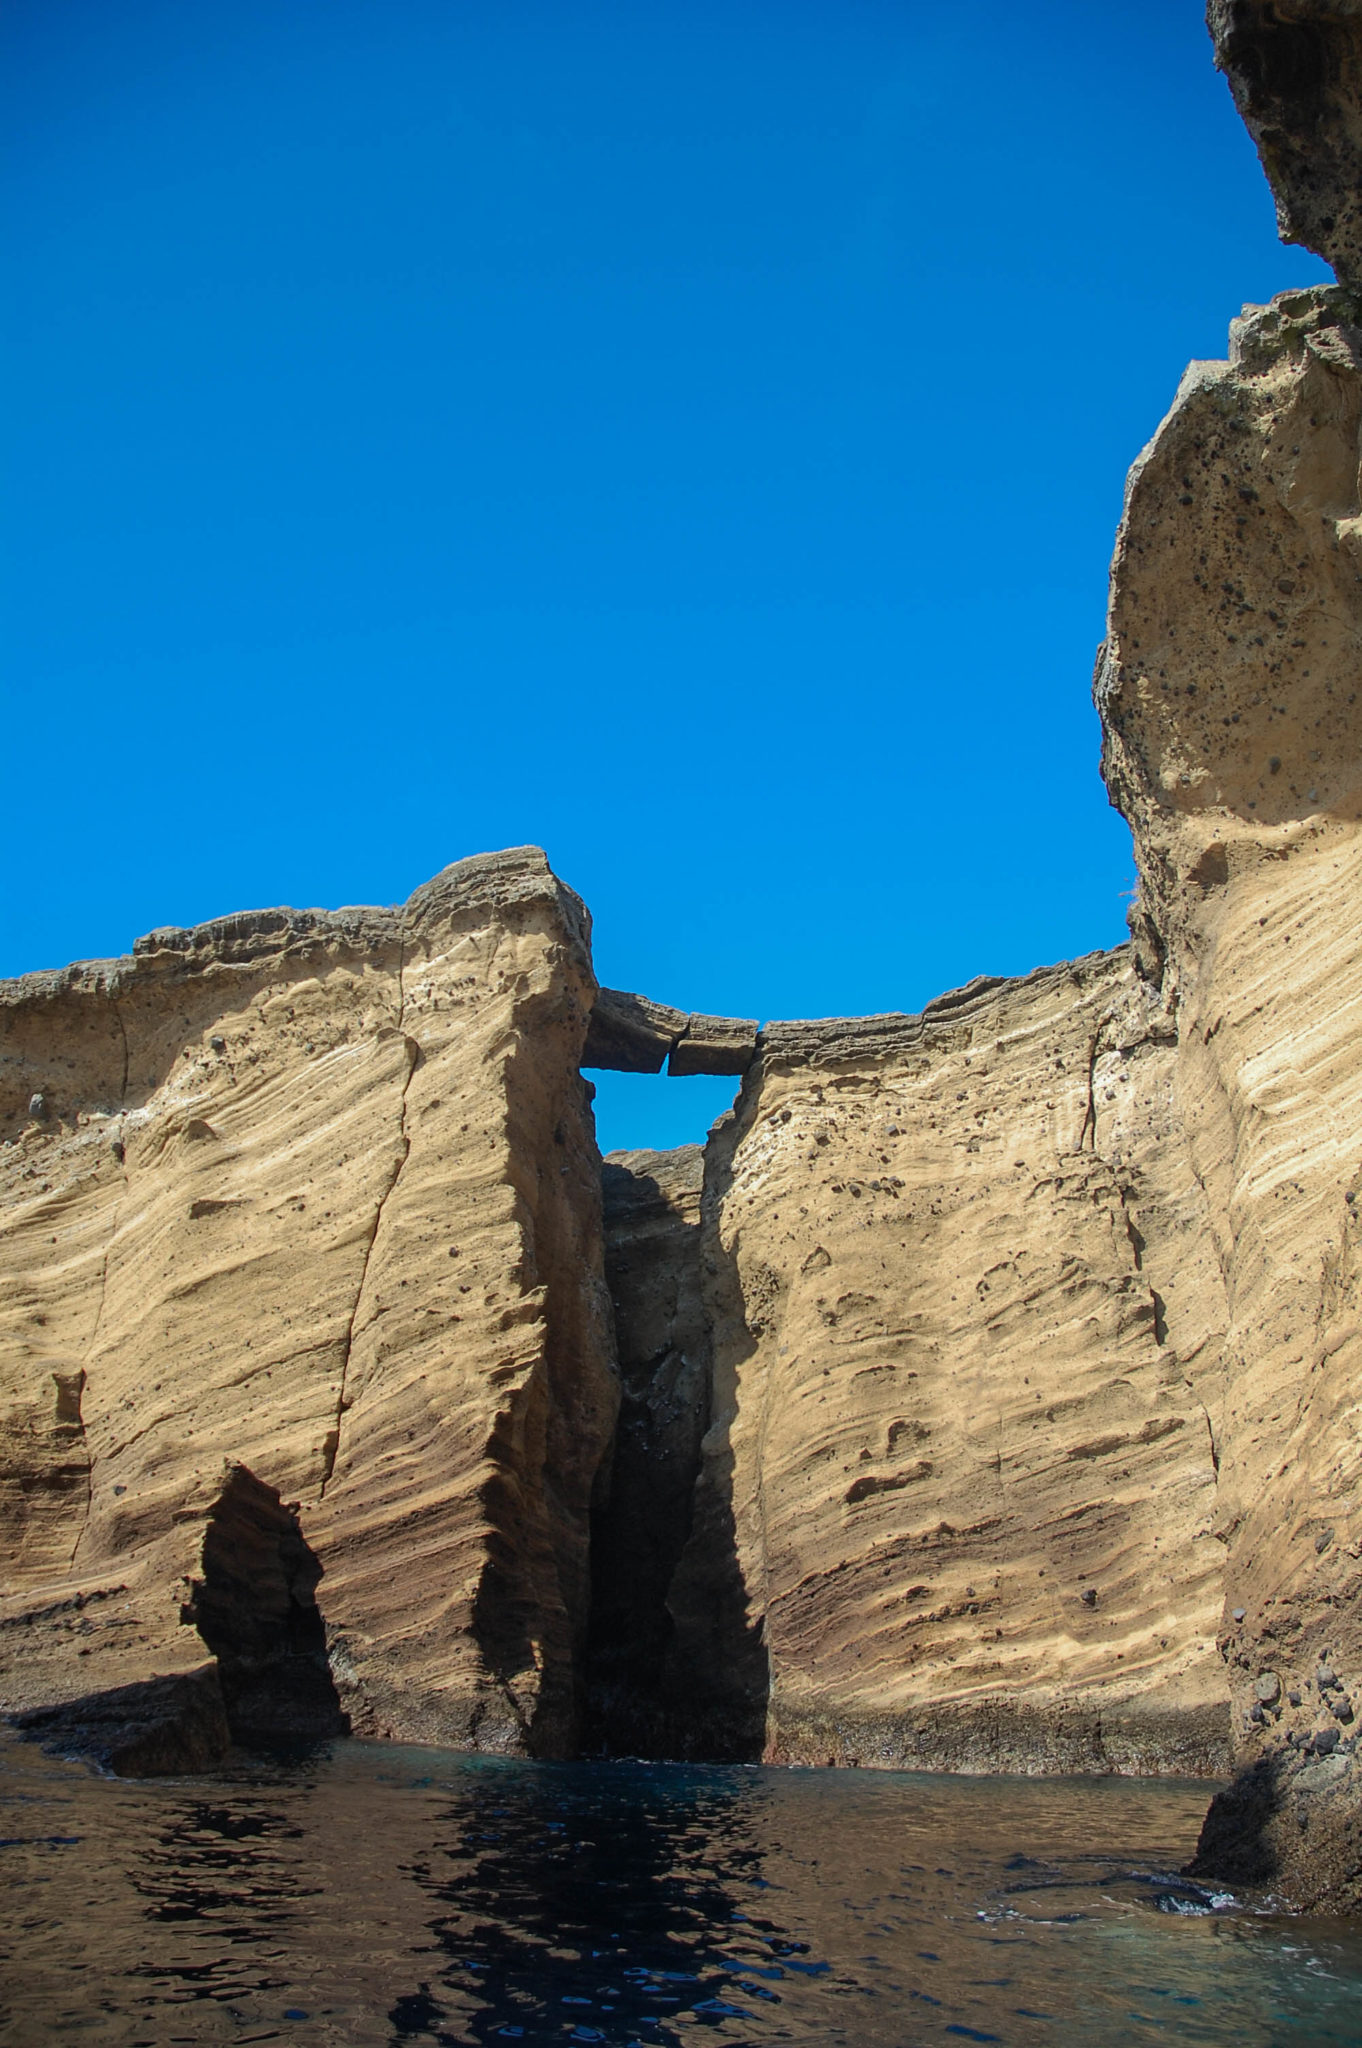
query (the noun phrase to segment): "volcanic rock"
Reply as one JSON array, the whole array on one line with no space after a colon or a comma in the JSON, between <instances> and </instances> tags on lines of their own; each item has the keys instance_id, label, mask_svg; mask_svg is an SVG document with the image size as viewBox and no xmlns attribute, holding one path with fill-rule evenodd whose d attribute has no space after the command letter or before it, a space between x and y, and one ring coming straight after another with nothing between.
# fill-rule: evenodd
<instances>
[{"instance_id":1,"label":"volcanic rock","mask_svg":"<svg viewBox=\"0 0 1362 2048\"><path fill-rule=\"evenodd\" d=\"M212 1602L197 1592L232 1468L285 1503L311 1556L339 1712L362 1733L557 1753L576 1741L579 1645L587 1623L589 1497L613 1430L618 1394L601 1250L598 1162L579 1062L595 992L586 912L533 848L457 862L396 911L260 912L149 935L129 959L27 977L0 990L0 1195L7 1225L0 1279L0 1529L7 1565L0 1615L0 1686L9 1707L34 1708L200 1665ZM280 1536L247 1576L257 1632L285 1628L297 1571L278 1562ZM35 1090L50 1107L41 1129L23 1121ZM262 1696L248 1718L259 1733L271 1710ZM297 1710L280 1700L281 1733Z\"/></svg>"},{"instance_id":2,"label":"volcanic rock","mask_svg":"<svg viewBox=\"0 0 1362 2048\"><path fill-rule=\"evenodd\" d=\"M1354 0L1209 0L1208 17L1217 63L1224 72L1274 191L1282 240L1307 245L1333 265L1339 281L1362 289L1362 11Z\"/></svg>"},{"instance_id":3,"label":"volcanic rock","mask_svg":"<svg viewBox=\"0 0 1362 2048\"><path fill-rule=\"evenodd\" d=\"M1191 1167L1205 1194L1227 1301L1217 1531L1226 1545L1223 1643L1238 1731L1259 1669L1268 1663L1301 1693L1326 1648L1348 1678L1362 1667L1355 1386L1362 1363L1362 1248L1356 1198L1362 1183L1362 1070L1355 1031L1362 989L1356 906L1362 874L1362 717L1358 704L1358 652L1362 637L1362 504L1358 488L1362 403L1362 337L1353 293L1335 286L1284 295L1235 322L1227 362L1193 364L1163 425L1133 468L1113 568L1108 637L1096 680L1109 790L1132 825L1142 884L1134 922L1142 971L1157 981L1178 1019L1175 1084ZM1276 1882L1286 1894L1317 1903L1343 1866L1286 1811L1258 1804ZM1269 1736L1256 1725L1238 1740L1251 1769Z\"/></svg>"}]
</instances>

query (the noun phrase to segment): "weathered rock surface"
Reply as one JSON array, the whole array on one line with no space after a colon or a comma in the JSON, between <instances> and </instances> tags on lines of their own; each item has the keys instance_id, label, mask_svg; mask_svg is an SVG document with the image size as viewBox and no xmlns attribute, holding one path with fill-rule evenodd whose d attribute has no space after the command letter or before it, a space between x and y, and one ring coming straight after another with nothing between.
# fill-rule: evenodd
<instances>
[{"instance_id":1,"label":"weathered rock surface","mask_svg":"<svg viewBox=\"0 0 1362 2048\"><path fill-rule=\"evenodd\" d=\"M1357 0L1210 0L1207 12L1218 64L1225 73L1275 195L1282 239L1311 247L1332 265L1340 282L1362 288L1362 7Z\"/></svg>"},{"instance_id":2,"label":"weathered rock surface","mask_svg":"<svg viewBox=\"0 0 1362 2048\"><path fill-rule=\"evenodd\" d=\"M205 1767L233 1742L357 1732L546 1754L593 1749L991 1770L1238 1771L1209 1813L1194 1870L1313 1907L1362 1907L1362 1407L1362 944L1362 0L1211 0L1215 45L1277 192L1285 232L1327 255L1342 282L1244 310L1224 363L1195 363L1130 478L1096 683L1109 794L1132 824L1141 879L1129 946L1007 981L984 977L910 1015L773 1024L703 1016L595 985L586 912L533 848L456 863L397 910L265 911L148 935L132 955L0 986L0 1701L36 1735L128 1772ZM582 1065L744 1077L707 1147L598 1160Z\"/></svg>"},{"instance_id":3,"label":"weathered rock surface","mask_svg":"<svg viewBox=\"0 0 1362 2048\"><path fill-rule=\"evenodd\" d=\"M1136 927L1147 972L1160 977L1178 1018L1177 1090L1193 1169L1206 1194L1228 1306L1218 1528L1227 1548L1221 1640L1231 1680L1236 1741L1249 1763L1292 1744L1353 1740L1339 1702L1362 1686L1358 1391L1361 1363L1358 1200L1362 1187L1362 1066L1356 1045L1362 986L1358 904L1362 872L1362 716L1359 712L1362 365L1357 303L1346 289L1287 294L1235 323L1229 362L1192 366L1169 415L1133 470L1113 570L1108 642L1097 676L1110 791L1133 826L1142 881ZM1358 1808L1344 1779L1325 1802L1308 1793L1238 1804L1260 1813L1267 1835L1257 1862L1291 1897L1362 1904L1362 1881L1344 1817ZM1320 1667L1340 1677L1338 1689L1320 1685ZM1216 1822L1202 1864L1215 1860Z\"/></svg>"},{"instance_id":4,"label":"weathered rock surface","mask_svg":"<svg viewBox=\"0 0 1362 2048\"><path fill-rule=\"evenodd\" d=\"M1222 1599L1215 1468L1225 1303L1205 1201L1182 1148L1171 1091L1176 1055L1169 1018L1121 950L1012 982L980 982L918 1016L770 1026L734 1114L710 1142L699 1243L714 1352L712 1406L689 1541L668 1598L675 1630L660 1698L674 1731L686 1704L689 1753L975 1769L1222 1770L1228 1754L1225 1675L1214 1642ZM655 1245L668 1285L694 1247Z\"/></svg>"},{"instance_id":5,"label":"weathered rock surface","mask_svg":"<svg viewBox=\"0 0 1362 2048\"><path fill-rule=\"evenodd\" d=\"M206 1663L173 1676L154 1678L14 1715L15 1724L26 1734L69 1756L80 1757L117 1776L134 1777L190 1774L206 1771L221 1763L230 1752L231 1736L215 1663Z\"/></svg>"},{"instance_id":6,"label":"weathered rock surface","mask_svg":"<svg viewBox=\"0 0 1362 2048\"><path fill-rule=\"evenodd\" d=\"M659 1073L665 1064L671 1075L735 1076L745 1072L756 1052L758 1021L684 1012L635 994L602 988L595 999L582 1063L585 1067L632 1072Z\"/></svg>"},{"instance_id":7,"label":"weathered rock surface","mask_svg":"<svg viewBox=\"0 0 1362 2048\"><path fill-rule=\"evenodd\" d=\"M0 1195L6 1223L0 1281L0 1513L7 1563L0 1615L0 1694L9 1706L36 1707L188 1670L203 1660L205 1555L235 1466L296 1509L299 1531L326 1575L317 1596L276 1548L252 1580L259 1629L283 1628L293 1587L321 1600L340 1709L360 1732L556 1752L576 1739L579 1644L586 1625L590 1493L612 1432L618 1392L601 1258L597 1155L579 1062L594 994L586 913L534 848L456 863L397 911L263 912L140 940L133 959L29 977L0 989Z\"/></svg>"}]
</instances>

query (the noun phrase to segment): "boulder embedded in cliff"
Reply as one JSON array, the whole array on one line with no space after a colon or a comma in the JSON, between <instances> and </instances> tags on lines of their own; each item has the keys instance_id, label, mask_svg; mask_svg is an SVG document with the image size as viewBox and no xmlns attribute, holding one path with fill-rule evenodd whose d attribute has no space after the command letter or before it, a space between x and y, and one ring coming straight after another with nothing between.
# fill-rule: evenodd
<instances>
[{"instance_id":1,"label":"boulder embedded in cliff","mask_svg":"<svg viewBox=\"0 0 1362 2048\"><path fill-rule=\"evenodd\" d=\"M637 995L604 987L597 992L582 1056L583 1067L629 1072L660 1073L674 1047L689 1025L689 1014Z\"/></svg>"},{"instance_id":2,"label":"boulder embedded in cliff","mask_svg":"<svg viewBox=\"0 0 1362 2048\"><path fill-rule=\"evenodd\" d=\"M672 1076L705 1075L725 1077L738 1077L747 1070L755 1054L758 1036L758 1020L714 1016L692 1013L687 1021L687 1028L670 1053L667 1072Z\"/></svg>"}]
</instances>

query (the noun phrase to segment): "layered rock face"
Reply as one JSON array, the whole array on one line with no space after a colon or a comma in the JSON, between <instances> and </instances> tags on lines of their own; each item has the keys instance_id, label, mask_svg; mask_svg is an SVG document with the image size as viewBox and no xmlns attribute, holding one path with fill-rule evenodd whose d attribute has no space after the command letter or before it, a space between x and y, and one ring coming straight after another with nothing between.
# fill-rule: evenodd
<instances>
[{"instance_id":1,"label":"layered rock face","mask_svg":"<svg viewBox=\"0 0 1362 2048\"><path fill-rule=\"evenodd\" d=\"M1362 1833L1355 1836L1350 1694L1362 1695L1362 1517L1358 1509L1359 1193L1362 1189L1362 1067L1356 1047L1362 976L1358 905L1362 868L1361 496L1362 338L1354 295L1332 287L1285 296L1235 322L1228 362L1192 366L1171 412L1133 472L1113 572L1110 635L1098 674L1109 788L1133 826L1143 885L1137 926L1147 973L1159 976L1178 1017L1177 1085L1192 1166L1207 1194L1228 1305L1220 1528L1227 1547L1223 1634L1240 1754L1275 1756L1272 1799L1232 1856L1212 1829L1205 1867L1285 1884L1297 1898L1358 1900ZM1342 1738L1339 1754L1322 1764L1317 1752Z\"/></svg>"},{"instance_id":2,"label":"layered rock face","mask_svg":"<svg viewBox=\"0 0 1362 2048\"><path fill-rule=\"evenodd\" d=\"M251 1633L284 1643L290 1609L321 1601L338 1706L358 1732L558 1752L576 1739L578 1646L586 1624L590 1493L613 1430L617 1391L601 1254L597 1153L579 1061L594 997L586 913L534 848L457 863L396 911L269 912L149 935L130 959L29 978L0 990L0 1196L5 1206L0 1497L7 1565L0 1617L0 1686L8 1706L35 1707L190 1669L212 1648L222 1666L263 1662ZM205 1591L206 1531L226 1517L218 1559L244 1556L235 1619ZM241 1472L275 1502L275 1539L222 1509ZM319 1589L287 1564L289 1516L326 1576ZM261 1733L269 1703L258 1696L244 1720ZM281 1678L280 1732L296 1727Z\"/></svg>"},{"instance_id":3,"label":"layered rock face","mask_svg":"<svg viewBox=\"0 0 1362 2048\"><path fill-rule=\"evenodd\" d=\"M1276 186L1285 231L1326 253L1343 281L1244 311L1225 362L1194 364L1130 479L1096 684L1109 792L1132 825L1141 878L1129 946L1008 981L980 980L913 1015L768 1025L699 1015L594 983L586 913L534 848L457 863L395 911L262 912L141 940L133 956L0 987L0 1699L39 1735L131 1771L204 1766L228 1743L356 1732L540 1754L598 1751L965 1769L1238 1772L1209 1814L1195 1869L1311 1906L1362 1906L1362 1509L1362 1092L1359 886L1362 882L1362 0L1212 0L1215 46ZM656 1071L743 1076L707 1147L598 1159L582 1065Z\"/></svg>"},{"instance_id":4,"label":"layered rock face","mask_svg":"<svg viewBox=\"0 0 1362 2048\"><path fill-rule=\"evenodd\" d=\"M700 1226L652 1242L654 1344L659 1363L678 1348L663 1311L699 1261L713 1355L710 1411L687 1546L667 1597L674 1633L659 1690L659 1715L675 1752L974 1769L1222 1770L1227 1758L1226 1688L1214 1640L1222 1603L1216 1467L1225 1302L1206 1205L1180 1142L1171 1088L1176 1057L1168 1016L1122 949L1013 982L977 984L919 1016L770 1026L736 1109L709 1144ZM607 1213L613 1259L628 1258L634 1295L648 1266L635 1221ZM645 1175L660 1192L666 1175L654 1160Z\"/></svg>"}]
</instances>

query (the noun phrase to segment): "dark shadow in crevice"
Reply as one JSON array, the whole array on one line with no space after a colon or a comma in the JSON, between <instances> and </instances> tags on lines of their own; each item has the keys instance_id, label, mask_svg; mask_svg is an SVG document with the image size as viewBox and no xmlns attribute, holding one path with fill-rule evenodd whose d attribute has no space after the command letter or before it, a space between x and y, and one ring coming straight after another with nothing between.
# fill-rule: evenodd
<instances>
[{"instance_id":1,"label":"dark shadow in crevice","mask_svg":"<svg viewBox=\"0 0 1362 2048\"><path fill-rule=\"evenodd\" d=\"M711 1342L702 1292L700 1206L703 1166L701 1147L692 1144L667 1153L632 1153L602 1163L606 1279L614 1309L622 1402L611 1456L593 1507L591 1529L592 1597L586 1652L583 1747L587 1754L654 1756L659 1754L659 1694L675 1630L666 1597L691 1531L693 1497L709 1415Z\"/></svg>"},{"instance_id":2,"label":"dark shadow in crevice","mask_svg":"<svg viewBox=\"0 0 1362 2048\"><path fill-rule=\"evenodd\" d=\"M588 1642L586 1747L598 1753L678 1760L752 1761L763 1753L770 1669L760 1622L753 1622L739 1558L733 1507L733 1460L727 1434L733 1372L756 1346L744 1318L740 1279L716 1228L735 1126L727 1117L707 1147L617 1155L604 1165L606 1268L615 1311L623 1399L610 1476L593 1516L593 1605ZM716 1388L715 1331L722 1332L724 1355Z\"/></svg>"},{"instance_id":3,"label":"dark shadow in crevice","mask_svg":"<svg viewBox=\"0 0 1362 2048\"><path fill-rule=\"evenodd\" d=\"M323 1569L301 1533L297 1513L244 1465L231 1466L227 1481L209 1516L202 1552L203 1579L196 1581L181 1619L194 1624L217 1661L222 1697L233 1742L246 1747L285 1748L349 1734L349 1720L341 1708L327 1658L325 1627L315 1594Z\"/></svg>"}]
</instances>

